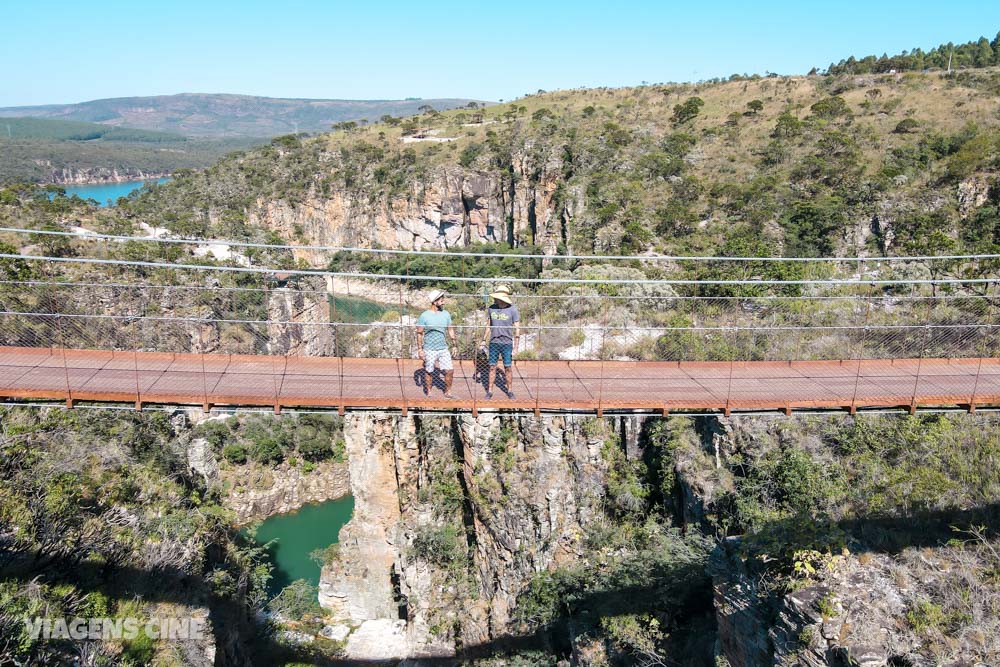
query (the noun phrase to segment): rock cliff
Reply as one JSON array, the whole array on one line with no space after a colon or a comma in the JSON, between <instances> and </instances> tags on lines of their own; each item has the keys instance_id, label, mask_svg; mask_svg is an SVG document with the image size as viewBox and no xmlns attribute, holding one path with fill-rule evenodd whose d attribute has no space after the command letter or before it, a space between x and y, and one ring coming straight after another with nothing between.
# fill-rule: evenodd
<instances>
[{"instance_id":1,"label":"rock cliff","mask_svg":"<svg viewBox=\"0 0 1000 667\"><path fill-rule=\"evenodd\" d=\"M582 207L582 193L577 192L560 206L555 193L561 182L560 163L546 157L526 154L514 156L510 171L486 172L453 165L435 168L419 181L410 182L404 192L375 194L366 190L339 189L324 195L313 189L300 201L258 199L248 212L248 223L275 230L287 238L298 238L303 243L313 245L399 248L415 250L457 247L479 242L503 242L516 246L532 241L552 254L568 233L565 217ZM300 256L319 265L325 257L313 251L298 251Z\"/></svg>"},{"instance_id":2,"label":"rock cliff","mask_svg":"<svg viewBox=\"0 0 1000 667\"><path fill-rule=\"evenodd\" d=\"M462 660L526 650L567 657L576 665L647 664L666 650L686 664L775 665L850 665L989 664L988 657L1000 654L995 607L997 548L980 532L947 547L932 530L913 532L912 520L795 523L792 515L744 538L719 539L710 559L690 558L674 541L644 552L643 544L664 527L650 529L652 515L633 508L655 506L685 532L714 531L722 538L741 512L764 512L773 499L757 498L758 506L748 507L747 484L777 466L762 488L776 498L824 480L814 476L844 463L822 438L847 443L845 434L873 428L865 423L758 418L642 419L632 417L396 416L362 414L347 416L344 428L356 514L341 532L339 556L321 574L320 601L333 618L328 634L344 638L348 658L387 660L428 657ZM946 513L934 521L971 522L971 515ZM886 543L902 526L909 546ZM545 606L555 601L558 620L546 615ZM712 587L702 589L699 578L711 575ZM610 570L622 573L599 584ZM971 421L954 429L979 428ZM897 428L889 419L877 428ZM548 618L540 627L529 619Z\"/></svg>"},{"instance_id":3,"label":"rock cliff","mask_svg":"<svg viewBox=\"0 0 1000 667\"><path fill-rule=\"evenodd\" d=\"M347 417L344 431L351 472L351 491L355 497L355 515L341 531L339 560L323 570L319 599L341 625L357 628L346 643L351 658L445 655L487 644L515 630L510 613L533 574L574 559L585 524L599 508L603 466L599 449L604 442L585 436L574 418L428 417L405 418L358 415ZM397 639L393 649L386 648L386 636L377 651L364 639L375 625L397 628L387 636Z\"/></svg>"}]
</instances>

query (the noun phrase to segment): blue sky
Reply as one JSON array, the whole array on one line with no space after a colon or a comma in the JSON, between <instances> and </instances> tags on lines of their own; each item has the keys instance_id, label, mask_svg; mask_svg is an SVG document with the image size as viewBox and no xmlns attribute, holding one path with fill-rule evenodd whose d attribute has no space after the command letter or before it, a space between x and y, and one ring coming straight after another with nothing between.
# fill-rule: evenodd
<instances>
[{"instance_id":1,"label":"blue sky","mask_svg":"<svg viewBox=\"0 0 1000 667\"><path fill-rule=\"evenodd\" d=\"M0 61L3 65L0 106L79 102L97 98L189 92L246 94L282 97L361 99L463 97L491 100L509 99L542 89L630 85L642 82L692 81L737 73L803 73L850 55L878 54L996 35L1000 27L1000 3L996 0L953 0L935 3L869 0L814 3L801 1L631 2L549 1L465 2L351 2L168 0L160 3L14 0L0 5Z\"/></svg>"}]
</instances>

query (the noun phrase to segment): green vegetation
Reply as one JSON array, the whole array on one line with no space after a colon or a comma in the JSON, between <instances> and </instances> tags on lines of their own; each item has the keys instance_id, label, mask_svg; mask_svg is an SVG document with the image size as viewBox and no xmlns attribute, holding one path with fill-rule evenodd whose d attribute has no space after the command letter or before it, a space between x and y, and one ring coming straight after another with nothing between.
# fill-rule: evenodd
<instances>
[{"instance_id":1,"label":"green vegetation","mask_svg":"<svg viewBox=\"0 0 1000 667\"><path fill-rule=\"evenodd\" d=\"M402 209L413 215L419 198L442 192L454 224L464 227L458 245L469 250L606 254L657 252L678 255L717 254L735 233L759 241L777 255L893 255L915 251L895 222L932 194L942 233L922 248L931 252L979 252L976 238L962 232L967 212L954 193L957 185L972 177L993 183L1000 130L991 106L993 69L980 69L947 80L940 73L874 74L863 80L847 75L795 78L751 78L705 84L544 93L477 110L475 122L467 109L427 112L408 121L345 128L321 137L286 135L259 149L229 156L204 172L183 172L168 186L133 199L118 214L155 221L181 234L260 240L264 233L245 224L261 201L280 201L294 208L334 200L349 206L353 217L370 221ZM514 268L494 263L431 257L410 258L337 256L328 266L405 274L449 272L453 275L532 277L543 268L524 261ZM456 138L448 143L402 143L403 134L419 130ZM384 243L367 224L350 231L360 245ZM285 241L316 242L301 225ZM634 267L653 278L656 266L638 261Z\"/></svg>"},{"instance_id":2,"label":"green vegetation","mask_svg":"<svg viewBox=\"0 0 1000 667\"><path fill-rule=\"evenodd\" d=\"M273 599L268 604L268 609L282 617L295 620L318 617L322 615L322 610L317 600L317 588L304 579L300 579L293 582L287 586Z\"/></svg>"},{"instance_id":3,"label":"green vegetation","mask_svg":"<svg viewBox=\"0 0 1000 667\"><path fill-rule=\"evenodd\" d=\"M926 52L919 48L904 51L891 57L885 54L879 57L872 55L859 58L852 56L828 67L827 73L834 75L917 71L929 68L946 68L950 65L953 69L987 67L1000 64L1000 32L992 41L984 37L958 45L951 43L939 45Z\"/></svg>"},{"instance_id":4,"label":"green vegetation","mask_svg":"<svg viewBox=\"0 0 1000 667\"><path fill-rule=\"evenodd\" d=\"M191 476L182 452L175 447L178 431L164 413L111 414L98 412L7 408L0 415L0 525L5 536L0 585L0 663L57 664L73 661L83 651L128 665L146 664L177 649L168 641L151 639L145 634L119 645L85 640L47 641L29 636L23 618L37 616L52 618L96 617L146 619L154 615L188 617L201 605L209 606L217 631L237 633L263 605L270 569L261 550L242 539L232 527L234 516L220 505L219 497Z\"/></svg>"},{"instance_id":5,"label":"green vegetation","mask_svg":"<svg viewBox=\"0 0 1000 667\"><path fill-rule=\"evenodd\" d=\"M300 458L310 464L326 460L344 461L344 454L341 419L335 416L306 414L279 420L258 416L232 417L223 421L215 420L204 422L194 429L194 436L205 438L215 451L231 463L239 465L251 461L265 465L272 465L288 458Z\"/></svg>"},{"instance_id":6,"label":"green vegetation","mask_svg":"<svg viewBox=\"0 0 1000 667\"><path fill-rule=\"evenodd\" d=\"M167 174L184 169L198 169L207 167L229 152L250 148L260 142L254 139L228 139L212 140L190 139L172 134L95 125L96 130L72 129L79 125L85 128L91 125L71 123L69 127L41 128L35 136L7 138L4 126L5 119L0 118L0 186L23 182L48 183L74 179L99 181L117 172L120 176L137 178L150 174ZM32 123L47 123L55 122L31 119Z\"/></svg>"},{"instance_id":7,"label":"green vegetation","mask_svg":"<svg viewBox=\"0 0 1000 667\"><path fill-rule=\"evenodd\" d=\"M163 143L178 142L186 142L187 138L179 134L105 125L94 123L47 119L10 117L0 119L0 128L5 128L8 132L0 134L12 139L37 139L63 141L91 141L100 139L106 141Z\"/></svg>"},{"instance_id":8,"label":"green vegetation","mask_svg":"<svg viewBox=\"0 0 1000 667\"><path fill-rule=\"evenodd\" d=\"M537 278L541 269L541 260L526 261L515 258L491 258L489 254L512 253L511 249L499 244L478 244L461 249L462 252L483 253L487 257L474 257L422 256L404 257L389 255L340 252L335 255L327 267L330 271L373 273L404 276L411 275L497 277L516 276L520 278ZM407 283L414 288L421 289L432 286L452 291L464 292L470 290L470 284L459 281L439 281L411 280ZM512 254L542 254L539 248L529 246L515 249Z\"/></svg>"}]
</instances>

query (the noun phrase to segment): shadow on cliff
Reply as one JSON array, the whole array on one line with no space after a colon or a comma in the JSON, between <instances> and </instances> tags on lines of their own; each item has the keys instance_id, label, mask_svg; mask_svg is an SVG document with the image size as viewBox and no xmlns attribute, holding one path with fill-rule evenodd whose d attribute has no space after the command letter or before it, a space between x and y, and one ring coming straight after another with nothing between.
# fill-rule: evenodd
<instances>
[{"instance_id":1,"label":"shadow on cliff","mask_svg":"<svg viewBox=\"0 0 1000 667\"><path fill-rule=\"evenodd\" d=\"M31 559L0 550L0 579L56 583L71 582L87 592L99 590L113 599L159 601L208 606L218 649L217 665L275 664L283 661L330 665L386 665L396 661L334 660L318 657L306 648L289 648L258 632L238 599L214 594L202 580L175 568L144 569L127 566L110 567L69 558ZM420 665L451 665L457 662L509 656L540 651L548 654L569 655L570 639L600 625L601 620L631 614L663 614L696 620L712 613L711 584L699 562L657 566L649 574L650 586L627 586L598 590L573 591L559 598L554 621L535 631L500 637L479 644L463 646L454 657L418 658ZM941 546L955 535L952 526L964 528L974 525L986 526L988 536L1000 537L1000 502L971 509L919 512L900 517L865 517L836 522L814 522L812 529L803 531L803 518L774 522L743 542L752 549L778 542L791 549L816 547L816 540L835 535L866 550L895 554L905 548ZM682 628L675 628L677 636L685 634Z\"/></svg>"},{"instance_id":2,"label":"shadow on cliff","mask_svg":"<svg viewBox=\"0 0 1000 667\"><path fill-rule=\"evenodd\" d=\"M838 521L810 518L805 508L797 517L771 522L755 533L742 538L745 544L754 551L772 545L781 546L783 550L790 552L796 549L807 549L844 544L863 551L897 554L904 549L942 546L957 535L954 529L966 529L974 525L986 527L987 536L1000 537L1000 503L991 503L973 508L912 512L902 516L872 516L852 518Z\"/></svg>"}]
</instances>

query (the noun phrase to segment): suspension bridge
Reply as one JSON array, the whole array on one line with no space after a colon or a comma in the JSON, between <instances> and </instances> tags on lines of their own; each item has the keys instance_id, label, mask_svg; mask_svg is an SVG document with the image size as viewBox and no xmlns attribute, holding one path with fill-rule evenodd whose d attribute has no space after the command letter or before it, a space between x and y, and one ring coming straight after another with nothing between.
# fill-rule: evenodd
<instances>
[{"instance_id":1,"label":"suspension bridge","mask_svg":"<svg viewBox=\"0 0 1000 667\"><path fill-rule=\"evenodd\" d=\"M499 280L456 272L451 275L372 274L297 268L276 269L245 262L224 266L163 260L161 248L186 244L317 252L345 251L440 256L453 261L476 253L412 252L142 238L43 232L91 249L66 256L23 253L0 255L0 397L10 402L115 403L141 408L152 405L302 409L430 411L608 412L775 411L888 408L955 407L971 410L1000 405L1000 337L997 322L997 279L990 273L998 257L788 259L784 258L624 258L630 261L729 262L746 267L800 261L810 269L791 278L647 278L637 271L543 271L531 278L509 277L522 318L510 387L501 374L492 398L486 399L487 366L479 347L486 329L484 294ZM438 372L428 394L423 391L423 363L417 357L415 323L430 284L463 285L448 296L457 335L453 398L445 397ZM145 247L142 257L119 252L125 243ZM573 261L611 263L623 258L582 256ZM511 254L517 261L546 261L550 258ZM913 277L914 265L932 268ZM11 236L29 231L5 229Z\"/></svg>"}]
</instances>

